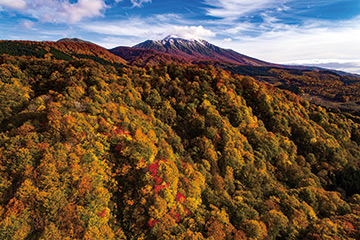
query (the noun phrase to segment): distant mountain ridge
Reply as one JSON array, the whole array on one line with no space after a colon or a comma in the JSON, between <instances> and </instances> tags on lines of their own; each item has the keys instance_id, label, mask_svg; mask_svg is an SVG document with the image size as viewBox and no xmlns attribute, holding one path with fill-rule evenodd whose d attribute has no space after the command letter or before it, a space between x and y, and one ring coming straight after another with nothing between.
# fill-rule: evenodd
<instances>
[{"instance_id":1,"label":"distant mountain ridge","mask_svg":"<svg viewBox=\"0 0 360 240\"><path fill-rule=\"evenodd\" d=\"M216 61L222 61L237 64L253 66L267 66L271 67L282 66L276 64L270 63L253 58L236 52L230 49L224 49L210 43L204 40L200 40L196 39L190 40L180 38L171 35L161 40L148 40L133 46L134 48L147 49L151 49L159 52L164 53L182 58L186 58L195 61L211 60Z\"/></svg>"},{"instance_id":2,"label":"distant mountain ridge","mask_svg":"<svg viewBox=\"0 0 360 240\"><path fill-rule=\"evenodd\" d=\"M86 43L95 44L89 41L84 40L77 38L63 38L61 39L60 39L56 42L71 42L82 43Z\"/></svg>"}]
</instances>

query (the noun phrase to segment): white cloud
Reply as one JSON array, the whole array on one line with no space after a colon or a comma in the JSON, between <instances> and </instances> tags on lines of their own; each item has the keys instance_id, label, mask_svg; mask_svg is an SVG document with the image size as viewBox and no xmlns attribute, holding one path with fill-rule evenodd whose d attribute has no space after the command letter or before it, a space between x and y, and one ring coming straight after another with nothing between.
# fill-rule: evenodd
<instances>
[{"instance_id":1,"label":"white cloud","mask_svg":"<svg viewBox=\"0 0 360 240\"><path fill-rule=\"evenodd\" d=\"M226 38L222 41L227 43L232 41L232 39L230 38Z\"/></svg>"},{"instance_id":2,"label":"white cloud","mask_svg":"<svg viewBox=\"0 0 360 240\"><path fill-rule=\"evenodd\" d=\"M251 36L245 34L239 27L238 31L227 31L228 34L234 41L225 43L220 39L215 43L253 57L271 62L288 64L290 63L297 64L301 63L323 67L336 67L341 70L360 73L360 69L359 62L357 58L360 54L360 21L360 17L351 20L338 22L324 21L314 21L300 25L288 25L275 21L266 21L259 25L254 25L252 29L258 29L258 33ZM236 26L231 28L236 30ZM313 61L313 59L318 59L318 61ZM356 59L351 61L348 59Z\"/></svg>"},{"instance_id":3,"label":"white cloud","mask_svg":"<svg viewBox=\"0 0 360 240\"><path fill-rule=\"evenodd\" d=\"M97 40L93 41L92 42L108 49L109 49L120 46L126 46L130 47L136 44L137 43L139 43L139 39L135 37L130 37L126 36L122 37L121 36L117 37L109 36L107 37L101 38L101 40Z\"/></svg>"},{"instance_id":4,"label":"white cloud","mask_svg":"<svg viewBox=\"0 0 360 240\"><path fill-rule=\"evenodd\" d=\"M133 7L143 7L141 6L145 3L150 3L153 1L151 0L130 0L131 4L132 2ZM115 0L116 3L123 2L123 0Z\"/></svg>"},{"instance_id":5,"label":"white cloud","mask_svg":"<svg viewBox=\"0 0 360 240\"><path fill-rule=\"evenodd\" d=\"M107 7L104 0L79 0L73 4L68 0L0 0L0 6L6 9L11 9L19 11L23 14L30 16L42 22L70 23L75 23L80 21L85 18L91 18L101 16Z\"/></svg>"},{"instance_id":6,"label":"white cloud","mask_svg":"<svg viewBox=\"0 0 360 240\"><path fill-rule=\"evenodd\" d=\"M166 23L160 23L154 19L153 20L149 19L144 19L137 17L133 17L128 19L119 21L107 22L103 21L99 21L81 24L77 25L83 29L95 33L104 34L110 36L129 36L148 39L154 38L156 39L165 35L166 29L169 29L173 26Z\"/></svg>"},{"instance_id":7,"label":"white cloud","mask_svg":"<svg viewBox=\"0 0 360 240\"><path fill-rule=\"evenodd\" d=\"M286 63L291 64L302 64L300 65L308 64L317 65L322 64L326 65L327 64L334 64L332 63L341 64L352 64L357 65L360 63L360 59L358 58L354 58L356 59L316 59L300 60L289 62Z\"/></svg>"},{"instance_id":8,"label":"white cloud","mask_svg":"<svg viewBox=\"0 0 360 240\"><path fill-rule=\"evenodd\" d=\"M141 6L145 3L150 3L153 1L151 0L131 0L131 4L132 3L134 7L143 7Z\"/></svg>"},{"instance_id":9,"label":"white cloud","mask_svg":"<svg viewBox=\"0 0 360 240\"><path fill-rule=\"evenodd\" d=\"M111 36L129 36L134 37L140 39L160 39L165 37L169 35L175 35L178 37L188 39L198 39L215 36L215 33L207 29L202 26L179 26L166 23L156 22L150 22L145 19L136 18L132 18L123 21L111 22L95 22L84 24L78 25L83 29L96 33L105 34Z\"/></svg>"},{"instance_id":10,"label":"white cloud","mask_svg":"<svg viewBox=\"0 0 360 240\"><path fill-rule=\"evenodd\" d=\"M102 0L78 0L78 2L72 4L68 2L63 2L62 7L62 12L61 10L62 15L66 17L70 23L74 23L79 21L84 18L89 17L89 18L93 17L100 16L102 15L102 11L106 8L105 2Z\"/></svg>"},{"instance_id":11,"label":"white cloud","mask_svg":"<svg viewBox=\"0 0 360 240\"><path fill-rule=\"evenodd\" d=\"M216 36L215 33L201 26L183 26L191 23L187 21L176 14L159 14L157 15L152 15L148 18L132 17L118 21L97 21L85 23L79 23L77 26L86 31L105 35L103 42L98 44L102 45L106 45L106 47L113 47L126 44L131 46L142 41L150 39L159 40L169 35L177 35L178 37L190 39L196 39ZM133 41L129 41L130 38Z\"/></svg>"},{"instance_id":12,"label":"white cloud","mask_svg":"<svg viewBox=\"0 0 360 240\"><path fill-rule=\"evenodd\" d=\"M360 73L360 62L357 58L360 54L360 16L347 21L329 20L327 21L323 20L298 17L296 20L298 24L289 24L281 20L281 16L286 16L285 12L300 9L305 12L308 9L318 8L329 3L329 1L305 1L301 2L292 0L203 0L203 2L209 6L206 9L208 15L219 19L207 21L218 35L225 36L233 41L226 41L222 38L216 39L214 43L227 48L231 48L241 53L264 60L275 63L294 64L301 64L332 68L352 72ZM251 16L257 16L257 21L252 21Z\"/></svg>"},{"instance_id":13,"label":"white cloud","mask_svg":"<svg viewBox=\"0 0 360 240\"><path fill-rule=\"evenodd\" d=\"M241 22L234 24L235 23L228 24L228 28L223 29L222 32L233 35L235 35L239 33L246 32L250 32L254 31L254 25L250 23L246 22ZM225 24L222 26L226 26Z\"/></svg>"},{"instance_id":14,"label":"white cloud","mask_svg":"<svg viewBox=\"0 0 360 240\"><path fill-rule=\"evenodd\" d=\"M178 37L188 39L201 39L207 37L212 37L216 35L215 33L210 30L206 29L202 26L174 26L173 29L170 30L169 35L175 35Z\"/></svg>"},{"instance_id":15,"label":"white cloud","mask_svg":"<svg viewBox=\"0 0 360 240\"><path fill-rule=\"evenodd\" d=\"M285 0L204 0L204 3L212 7L207 9L207 15L220 18L227 18L234 19L256 11L261 10L268 8L273 8L275 4L281 6L281 3L286 2ZM282 10L285 7L278 8Z\"/></svg>"},{"instance_id":16,"label":"white cloud","mask_svg":"<svg viewBox=\"0 0 360 240\"><path fill-rule=\"evenodd\" d=\"M329 4L329 1L320 1L266 0L204 0L202 1L210 7L206 7L207 15L220 19L208 21L213 27L219 35L223 34L233 40L228 42L223 39L217 39L214 43L227 48L231 48L241 53L264 60L271 62L287 64L303 64L338 69L346 71L360 73L360 60L356 58L360 53L360 27L360 16L351 20L345 21L321 21L317 19L306 20L299 18L297 25L292 25L282 21L278 18L283 12L290 11L294 8L304 10ZM262 19L261 21L247 21L244 19L250 19L254 14Z\"/></svg>"},{"instance_id":17,"label":"white cloud","mask_svg":"<svg viewBox=\"0 0 360 240\"><path fill-rule=\"evenodd\" d=\"M27 29L31 29L35 24L35 23L31 21L26 20L20 25L24 28Z\"/></svg>"},{"instance_id":18,"label":"white cloud","mask_svg":"<svg viewBox=\"0 0 360 240\"><path fill-rule=\"evenodd\" d=\"M281 62L281 64L294 65L314 66L324 68L331 69L335 69L352 73L356 73L360 74L360 59L305 59L301 60L297 60L285 62Z\"/></svg>"},{"instance_id":19,"label":"white cloud","mask_svg":"<svg viewBox=\"0 0 360 240\"><path fill-rule=\"evenodd\" d=\"M0 6L3 7L7 8L14 9L18 10L23 9L26 7L26 2L23 0L0 0Z\"/></svg>"},{"instance_id":20,"label":"white cloud","mask_svg":"<svg viewBox=\"0 0 360 240\"><path fill-rule=\"evenodd\" d=\"M38 20L41 22L64 23L68 23L73 24L78 22L86 18L91 18L103 16L106 9L110 7L106 5L105 0L79 0L75 1L65 0L0 0L0 9L9 9L18 11L22 13ZM134 8L135 7L142 7L143 4L147 3L151 3L151 0L130 0ZM116 3L122 2L124 0L115 0Z\"/></svg>"}]
</instances>

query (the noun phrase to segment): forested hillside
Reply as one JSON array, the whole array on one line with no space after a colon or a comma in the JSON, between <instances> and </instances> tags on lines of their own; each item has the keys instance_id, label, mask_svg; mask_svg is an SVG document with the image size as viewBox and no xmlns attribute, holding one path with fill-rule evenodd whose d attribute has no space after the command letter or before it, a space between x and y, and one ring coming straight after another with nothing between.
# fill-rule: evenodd
<instances>
[{"instance_id":1,"label":"forested hillside","mask_svg":"<svg viewBox=\"0 0 360 240\"><path fill-rule=\"evenodd\" d=\"M108 50L92 43L83 41L82 43L80 39L76 40L70 40L62 39L57 42L47 41L40 42L34 41L12 41L0 40L0 54L8 54L14 56L30 56L40 58L52 59L61 60L86 59L90 59L94 61L105 65L109 65L120 66L126 63L126 61L120 57L110 53Z\"/></svg>"},{"instance_id":2,"label":"forested hillside","mask_svg":"<svg viewBox=\"0 0 360 240\"><path fill-rule=\"evenodd\" d=\"M118 47L108 50L113 54L118 56L126 60L129 64L141 67L152 65L157 65L161 63L162 62L176 62L184 64L188 63L192 63L190 59L183 58L176 56L176 57L165 53L161 53L154 50L148 49L143 49L128 47Z\"/></svg>"},{"instance_id":3,"label":"forested hillside","mask_svg":"<svg viewBox=\"0 0 360 240\"><path fill-rule=\"evenodd\" d=\"M294 94L257 81L248 76L233 75L229 72L209 66L164 62L155 66L142 67L105 64L88 59L59 60L51 58L1 55L0 63L0 239L214 239L360 239L360 119L349 114L332 112L303 100Z\"/></svg>"},{"instance_id":4,"label":"forested hillside","mask_svg":"<svg viewBox=\"0 0 360 240\"><path fill-rule=\"evenodd\" d=\"M355 74L340 74L333 70L319 70L315 71L311 70L267 67L259 67L239 65L230 64L222 62L204 62L204 64L210 64L232 72L234 74L248 75L251 76L257 80L271 84L276 87L288 90L314 103L333 109L339 109L360 116L360 77Z\"/></svg>"}]
</instances>

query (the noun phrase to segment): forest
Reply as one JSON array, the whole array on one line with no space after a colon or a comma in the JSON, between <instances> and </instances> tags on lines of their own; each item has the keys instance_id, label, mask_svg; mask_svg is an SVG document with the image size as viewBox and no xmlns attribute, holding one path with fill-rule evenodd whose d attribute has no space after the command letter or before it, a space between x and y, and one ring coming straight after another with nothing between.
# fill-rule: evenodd
<instances>
[{"instance_id":1,"label":"forest","mask_svg":"<svg viewBox=\"0 0 360 240\"><path fill-rule=\"evenodd\" d=\"M248 75L259 81L265 82L282 89L288 90L307 99L312 102L332 109L336 109L352 113L354 115L360 116L360 76L352 74L348 74L342 73L342 75L331 70L306 70L286 68L264 67L242 66L224 63L215 63L215 66L228 70L234 74ZM203 62L206 64L212 64L214 63L209 63Z\"/></svg>"},{"instance_id":2,"label":"forest","mask_svg":"<svg viewBox=\"0 0 360 240\"><path fill-rule=\"evenodd\" d=\"M87 57L56 58L53 50L52 56L8 53L0 56L0 239L8 240L87 239L272 239L336 239L360 239L360 118L352 114L324 108L301 98L293 93L256 80L250 76L235 74L211 65L170 62L163 61L155 65L138 66L126 64L121 60L108 57L102 63L103 56L81 53ZM72 56L71 50L63 52Z\"/></svg>"}]
</instances>

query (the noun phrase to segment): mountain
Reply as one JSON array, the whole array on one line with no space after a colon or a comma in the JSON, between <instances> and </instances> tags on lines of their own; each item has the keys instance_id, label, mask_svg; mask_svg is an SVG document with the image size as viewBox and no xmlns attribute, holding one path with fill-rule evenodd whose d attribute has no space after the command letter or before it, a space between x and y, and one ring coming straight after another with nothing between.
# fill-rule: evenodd
<instances>
[{"instance_id":1,"label":"mountain","mask_svg":"<svg viewBox=\"0 0 360 240\"><path fill-rule=\"evenodd\" d=\"M133 49L151 49L161 53L165 53L174 57L176 57L184 61L190 61L194 63L199 63L223 65L227 63L249 66L264 67L278 67L282 68L303 70L318 71L330 71L343 76L348 76L354 78L360 78L360 75L334 70L321 68L312 66L290 65L283 65L271 63L250 57L239 53L230 49L221 48L210 43L204 40L198 40L196 39L190 40L179 38L173 35L171 35L161 40L148 40L134 46ZM127 49L120 51L121 53L117 52L116 48L109 50L115 54L120 54L126 58L126 55L131 56L131 52L126 51ZM149 57L149 52L145 55Z\"/></svg>"},{"instance_id":2,"label":"mountain","mask_svg":"<svg viewBox=\"0 0 360 240\"><path fill-rule=\"evenodd\" d=\"M171 35L161 40L148 40L142 43L135 45L134 48L149 49L155 50L159 52L168 54L177 57L189 59L193 61L200 61L207 60L220 61L245 65L252 66L281 66L274 64L270 63L246 56L229 49L224 49L214 45L204 40L188 40L180 38Z\"/></svg>"}]
</instances>

